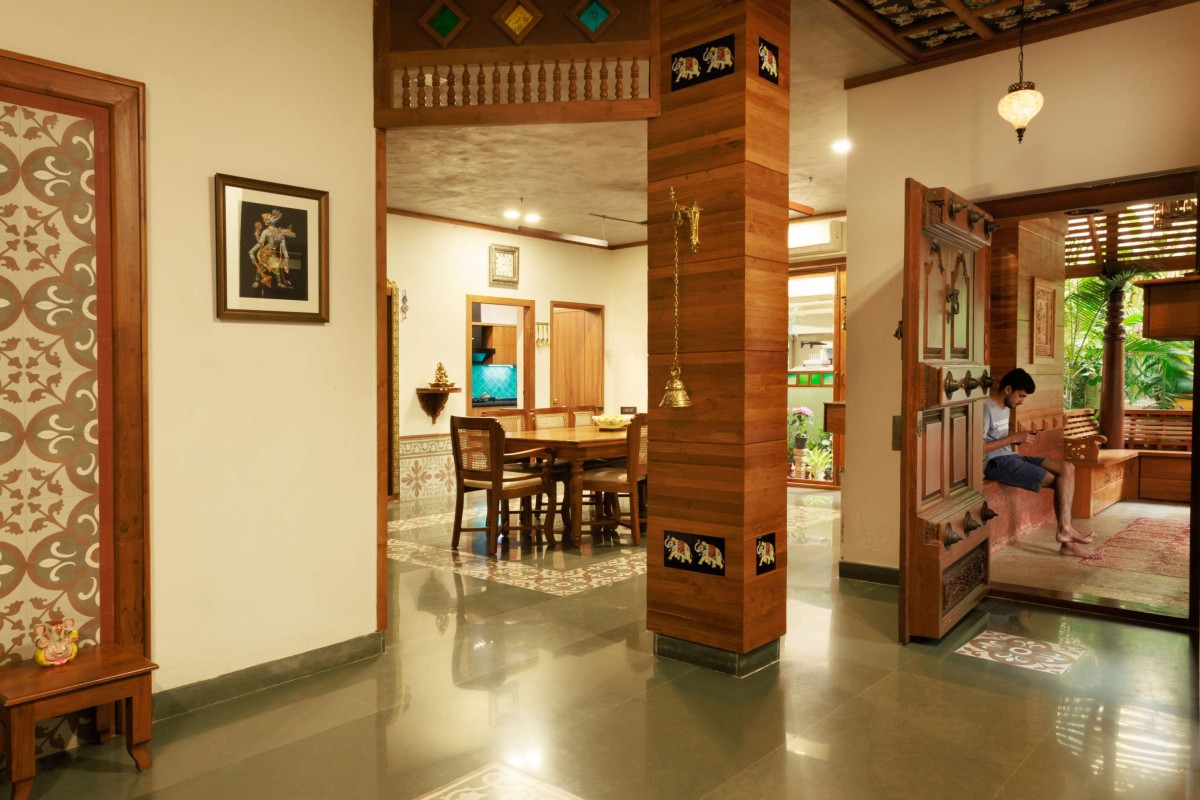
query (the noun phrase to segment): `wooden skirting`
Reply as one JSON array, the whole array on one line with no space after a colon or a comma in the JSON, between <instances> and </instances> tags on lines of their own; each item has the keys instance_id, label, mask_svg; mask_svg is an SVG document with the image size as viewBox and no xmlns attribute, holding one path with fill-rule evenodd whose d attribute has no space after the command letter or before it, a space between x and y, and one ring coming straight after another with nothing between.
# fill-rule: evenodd
<instances>
[{"instance_id":1,"label":"wooden skirting","mask_svg":"<svg viewBox=\"0 0 1200 800\"><path fill-rule=\"evenodd\" d=\"M869 582L892 586L899 586L899 572L898 568L873 565L844 561L839 561L838 566L838 572L839 578Z\"/></svg>"}]
</instances>

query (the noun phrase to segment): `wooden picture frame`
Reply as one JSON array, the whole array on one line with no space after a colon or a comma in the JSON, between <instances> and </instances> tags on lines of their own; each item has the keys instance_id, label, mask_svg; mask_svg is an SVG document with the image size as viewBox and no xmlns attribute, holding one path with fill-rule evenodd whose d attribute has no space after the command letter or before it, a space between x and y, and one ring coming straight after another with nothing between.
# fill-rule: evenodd
<instances>
[{"instance_id":1,"label":"wooden picture frame","mask_svg":"<svg viewBox=\"0 0 1200 800\"><path fill-rule=\"evenodd\" d=\"M1030 327L1031 355L1030 360L1031 364L1046 364L1055 362L1057 348L1056 342L1057 332L1057 289L1054 283L1034 277L1032 289Z\"/></svg>"},{"instance_id":2,"label":"wooden picture frame","mask_svg":"<svg viewBox=\"0 0 1200 800\"><path fill-rule=\"evenodd\" d=\"M519 249L513 246L495 245L489 245L489 283L493 286L508 286L516 288L519 282Z\"/></svg>"},{"instance_id":3,"label":"wooden picture frame","mask_svg":"<svg viewBox=\"0 0 1200 800\"><path fill-rule=\"evenodd\" d=\"M214 179L216 215L216 314L219 319L325 323L329 321L328 240L329 192L219 174Z\"/></svg>"}]
</instances>

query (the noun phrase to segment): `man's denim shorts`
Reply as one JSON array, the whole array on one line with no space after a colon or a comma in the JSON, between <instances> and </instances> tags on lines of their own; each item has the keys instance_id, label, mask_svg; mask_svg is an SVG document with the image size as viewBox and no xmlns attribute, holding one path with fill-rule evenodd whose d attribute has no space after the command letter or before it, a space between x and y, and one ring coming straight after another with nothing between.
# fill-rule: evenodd
<instances>
[{"instance_id":1,"label":"man's denim shorts","mask_svg":"<svg viewBox=\"0 0 1200 800\"><path fill-rule=\"evenodd\" d=\"M992 458L984 464L984 475L986 479L1036 492L1042 488L1044 479L1048 472L1043 466L1044 458L1033 456L1023 456L1015 454Z\"/></svg>"}]
</instances>

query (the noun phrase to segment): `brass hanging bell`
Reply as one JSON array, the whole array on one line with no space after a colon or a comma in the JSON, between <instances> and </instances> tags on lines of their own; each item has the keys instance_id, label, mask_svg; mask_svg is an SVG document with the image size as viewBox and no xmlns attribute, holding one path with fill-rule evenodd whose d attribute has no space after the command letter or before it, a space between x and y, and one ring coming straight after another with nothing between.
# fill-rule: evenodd
<instances>
[{"instance_id":1,"label":"brass hanging bell","mask_svg":"<svg viewBox=\"0 0 1200 800\"><path fill-rule=\"evenodd\" d=\"M663 399L660 403L660 407L683 408L692 406L690 398L680 376L679 366L672 366L670 379L666 385Z\"/></svg>"}]
</instances>

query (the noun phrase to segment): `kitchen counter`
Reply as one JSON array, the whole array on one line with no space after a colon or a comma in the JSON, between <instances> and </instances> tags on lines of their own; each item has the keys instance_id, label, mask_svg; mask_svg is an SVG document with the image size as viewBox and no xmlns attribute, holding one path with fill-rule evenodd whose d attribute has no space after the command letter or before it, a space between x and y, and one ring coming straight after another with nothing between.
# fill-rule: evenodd
<instances>
[{"instance_id":1,"label":"kitchen counter","mask_svg":"<svg viewBox=\"0 0 1200 800\"><path fill-rule=\"evenodd\" d=\"M472 406L476 408L501 407L511 407L515 408L517 404L516 398L488 398L486 399L472 398Z\"/></svg>"}]
</instances>

